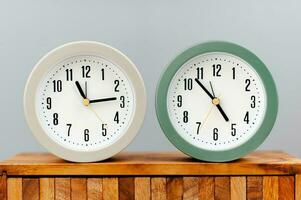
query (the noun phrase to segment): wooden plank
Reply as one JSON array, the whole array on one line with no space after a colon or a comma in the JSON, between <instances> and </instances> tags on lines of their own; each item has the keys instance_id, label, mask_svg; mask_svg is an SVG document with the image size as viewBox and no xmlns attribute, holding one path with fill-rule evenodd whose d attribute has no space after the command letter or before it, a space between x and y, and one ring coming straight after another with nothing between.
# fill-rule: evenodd
<instances>
[{"instance_id":1,"label":"wooden plank","mask_svg":"<svg viewBox=\"0 0 301 200\"><path fill-rule=\"evenodd\" d=\"M67 200L71 200L71 183L70 178L55 178L55 199L59 200L62 199Z\"/></svg>"},{"instance_id":2,"label":"wooden plank","mask_svg":"<svg viewBox=\"0 0 301 200\"><path fill-rule=\"evenodd\" d=\"M6 200L7 198L7 177L6 173L3 173L1 177L0 175L0 199L2 200Z\"/></svg>"},{"instance_id":3,"label":"wooden plank","mask_svg":"<svg viewBox=\"0 0 301 200\"><path fill-rule=\"evenodd\" d=\"M295 192L296 192L295 196L296 200L301 200L301 174L297 174L295 177Z\"/></svg>"},{"instance_id":4,"label":"wooden plank","mask_svg":"<svg viewBox=\"0 0 301 200\"><path fill-rule=\"evenodd\" d=\"M170 200L182 200L183 198L183 178L181 177L168 177L166 181L166 185L167 199Z\"/></svg>"},{"instance_id":5,"label":"wooden plank","mask_svg":"<svg viewBox=\"0 0 301 200\"><path fill-rule=\"evenodd\" d=\"M54 200L54 178L40 178L40 199L43 200Z\"/></svg>"},{"instance_id":6,"label":"wooden plank","mask_svg":"<svg viewBox=\"0 0 301 200\"><path fill-rule=\"evenodd\" d=\"M248 176L247 179L247 199L250 200L262 200L262 194L263 196L262 189L263 185L262 187L263 182L262 181L262 177L260 176Z\"/></svg>"},{"instance_id":7,"label":"wooden plank","mask_svg":"<svg viewBox=\"0 0 301 200\"><path fill-rule=\"evenodd\" d=\"M199 199L202 200L213 200L214 198L214 177L204 176L203 176L199 178Z\"/></svg>"},{"instance_id":8,"label":"wooden plank","mask_svg":"<svg viewBox=\"0 0 301 200\"><path fill-rule=\"evenodd\" d=\"M29 175L36 176L82 175L80 176L91 175L95 176L99 175L106 176L106 175L113 176L124 175L133 176L137 175L142 176L159 176L180 175L185 176L208 175L259 175L287 175L301 173L301 160L291 156L282 152L264 151L259 152L254 152L241 159L232 162L224 163L197 162L189 157L181 153L175 153L171 152L167 153L142 152L136 153L135 152L121 153L115 156L111 159L105 162L91 163L73 163L65 161L50 154L39 154L35 153L27 154L21 154L0 163L0 171L5 171L11 176L15 176L20 175L24 176Z\"/></svg>"},{"instance_id":9,"label":"wooden plank","mask_svg":"<svg viewBox=\"0 0 301 200\"><path fill-rule=\"evenodd\" d=\"M22 185L22 199L25 200L39 200L39 187L40 189L39 180L38 178L23 178Z\"/></svg>"},{"instance_id":10,"label":"wooden plank","mask_svg":"<svg viewBox=\"0 0 301 200\"><path fill-rule=\"evenodd\" d=\"M188 200L198 200L199 198L199 178L197 177L183 177L183 199Z\"/></svg>"},{"instance_id":11,"label":"wooden plank","mask_svg":"<svg viewBox=\"0 0 301 200\"><path fill-rule=\"evenodd\" d=\"M295 186L294 181L294 176L279 176L278 179L278 186L279 196L279 200L294 200L294 192L295 194L294 188Z\"/></svg>"},{"instance_id":12,"label":"wooden plank","mask_svg":"<svg viewBox=\"0 0 301 200\"><path fill-rule=\"evenodd\" d=\"M233 176L230 178L231 186L231 199L246 199L246 177L244 176Z\"/></svg>"},{"instance_id":13,"label":"wooden plank","mask_svg":"<svg viewBox=\"0 0 301 200\"><path fill-rule=\"evenodd\" d=\"M167 199L166 192L166 178L164 177L154 177L152 178L151 179L151 199L154 200L163 200Z\"/></svg>"},{"instance_id":14,"label":"wooden plank","mask_svg":"<svg viewBox=\"0 0 301 200\"><path fill-rule=\"evenodd\" d=\"M71 199L74 200L82 200L87 198L87 182L86 178L71 178Z\"/></svg>"},{"instance_id":15,"label":"wooden plank","mask_svg":"<svg viewBox=\"0 0 301 200\"><path fill-rule=\"evenodd\" d=\"M230 177L224 176L217 176L219 177L215 177L215 194L214 193L215 199L222 200L230 200Z\"/></svg>"},{"instance_id":16,"label":"wooden plank","mask_svg":"<svg viewBox=\"0 0 301 200\"><path fill-rule=\"evenodd\" d=\"M88 178L87 181L87 199L90 200L102 200L103 196L102 181L102 179L100 178Z\"/></svg>"},{"instance_id":17,"label":"wooden plank","mask_svg":"<svg viewBox=\"0 0 301 200\"><path fill-rule=\"evenodd\" d=\"M118 192L118 178L103 178L103 200L118 200L119 195Z\"/></svg>"},{"instance_id":18,"label":"wooden plank","mask_svg":"<svg viewBox=\"0 0 301 200\"><path fill-rule=\"evenodd\" d=\"M22 200L22 178L13 178L9 177L8 179L7 177L7 199L10 200Z\"/></svg>"},{"instance_id":19,"label":"wooden plank","mask_svg":"<svg viewBox=\"0 0 301 200\"><path fill-rule=\"evenodd\" d=\"M278 177L276 176L264 176L263 179L263 199L266 200L277 200L278 198Z\"/></svg>"},{"instance_id":20,"label":"wooden plank","mask_svg":"<svg viewBox=\"0 0 301 200\"><path fill-rule=\"evenodd\" d=\"M120 177L118 181L119 191L119 200L134 200L135 198L135 187L134 178L130 177Z\"/></svg>"},{"instance_id":21,"label":"wooden plank","mask_svg":"<svg viewBox=\"0 0 301 200\"><path fill-rule=\"evenodd\" d=\"M135 200L150 200L151 198L151 189L150 178L148 177L136 177L135 180Z\"/></svg>"}]
</instances>

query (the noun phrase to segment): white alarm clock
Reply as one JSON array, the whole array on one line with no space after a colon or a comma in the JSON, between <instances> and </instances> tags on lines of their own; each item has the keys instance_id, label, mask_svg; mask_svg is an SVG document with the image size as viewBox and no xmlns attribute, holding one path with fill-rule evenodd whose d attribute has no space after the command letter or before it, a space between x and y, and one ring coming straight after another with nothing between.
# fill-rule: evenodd
<instances>
[{"instance_id":1,"label":"white alarm clock","mask_svg":"<svg viewBox=\"0 0 301 200\"><path fill-rule=\"evenodd\" d=\"M135 65L122 53L114 48L98 42L84 41L79 41L66 44L51 51L42 58L35 66L29 77L25 88L24 97L24 107L26 119L33 134L44 147L54 154L64 159L79 162L90 162L103 160L112 156L124 149L131 142L138 132L142 124L146 110L146 92L142 78Z\"/></svg>"}]
</instances>

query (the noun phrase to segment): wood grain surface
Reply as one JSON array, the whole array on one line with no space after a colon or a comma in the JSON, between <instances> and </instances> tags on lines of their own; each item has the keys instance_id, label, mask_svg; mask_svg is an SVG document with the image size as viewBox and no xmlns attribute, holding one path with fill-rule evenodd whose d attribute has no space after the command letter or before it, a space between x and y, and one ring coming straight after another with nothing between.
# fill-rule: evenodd
<instances>
[{"instance_id":1,"label":"wood grain surface","mask_svg":"<svg viewBox=\"0 0 301 200\"><path fill-rule=\"evenodd\" d=\"M150 177L136 177L135 180L135 200L150 200L151 198L151 184Z\"/></svg>"},{"instance_id":2,"label":"wood grain surface","mask_svg":"<svg viewBox=\"0 0 301 200\"><path fill-rule=\"evenodd\" d=\"M166 182L166 178L164 177L154 177L152 178L151 179L151 199L158 200L165 200L167 199Z\"/></svg>"},{"instance_id":3,"label":"wood grain surface","mask_svg":"<svg viewBox=\"0 0 301 200\"><path fill-rule=\"evenodd\" d=\"M6 173L3 173L1 177L0 175L0 199L3 200L1 199L6 200L7 198L7 177Z\"/></svg>"},{"instance_id":4,"label":"wood grain surface","mask_svg":"<svg viewBox=\"0 0 301 200\"><path fill-rule=\"evenodd\" d=\"M242 176L234 176L230 178L231 188L231 198L234 199L246 199L246 177Z\"/></svg>"},{"instance_id":5,"label":"wood grain surface","mask_svg":"<svg viewBox=\"0 0 301 200\"><path fill-rule=\"evenodd\" d=\"M130 176L139 175L161 175L165 176L182 175L224 175L285 175L301 173L301 160L279 151L261 151L254 152L245 157L233 162L225 163L213 163L197 161L181 153L176 153L172 152L166 153L156 153L152 152L138 153L121 153L110 159L103 162L91 163L75 163L67 162L53 155L46 153L26 153L20 154L0 163L0 171L6 171L8 176L18 175L22 176L31 175L41 176L72 175L103 175L115 176L126 175Z\"/></svg>"},{"instance_id":6,"label":"wood grain surface","mask_svg":"<svg viewBox=\"0 0 301 200\"><path fill-rule=\"evenodd\" d=\"M54 200L55 198L55 189L54 187L55 183L54 178L42 177L44 178L40 178L40 199L43 200Z\"/></svg>"},{"instance_id":7,"label":"wood grain surface","mask_svg":"<svg viewBox=\"0 0 301 200\"><path fill-rule=\"evenodd\" d=\"M118 178L103 178L103 200L117 200L119 198L118 185Z\"/></svg>"},{"instance_id":8,"label":"wood grain surface","mask_svg":"<svg viewBox=\"0 0 301 200\"><path fill-rule=\"evenodd\" d=\"M231 196L230 195L230 177L226 176L222 177L215 177L215 199L220 200L229 200Z\"/></svg>"},{"instance_id":9,"label":"wood grain surface","mask_svg":"<svg viewBox=\"0 0 301 200\"><path fill-rule=\"evenodd\" d=\"M237 161L226 163L205 163L194 160L180 154L166 153L156 153L143 155L137 154L122 154L105 162L93 163L68 163L47 154L38 154L38 158L27 159L34 154L25 154L1 163L0 190L0 200L16 200L21 199L40 200L54 200L58 199L69 200L85 199L90 200L112 200L116 199L127 200L160 200L179 199L190 200L239 199L257 200L266 199L292 200L294 199L301 200L301 176L299 172L299 160L280 152L257 152ZM87 167L88 173L80 174ZM64 169L65 170L57 174L53 173ZM127 175L134 170L134 174ZM47 166L50 172L46 172ZM32 170L26 173L26 169ZM126 155L134 158L124 157Z\"/></svg>"},{"instance_id":10,"label":"wood grain surface","mask_svg":"<svg viewBox=\"0 0 301 200\"><path fill-rule=\"evenodd\" d=\"M71 178L71 199L74 200L82 200L87 198L87 182L86 178Z\"/></svg>"},{"instance_id":11,"label":"wood grain surface","mask_svg":"<svg viewBox=\"0 0 301 200\"><path fill-rule=\"evenodd\" d=\"M51 177L31 178L7 178L7 199L27 199L34 200L39 199L43 200L66 199L76 200L80 199L95 200L117 199L124 200L158 200L175 200L179 199L190 200L226 200L230 199L235 200L242 200L246 199L251 200L272 199L287 200L300 199L299 189L300 183L295 181L295 176L198 176L192 177L171 176L167 177L90 177L92 178L76 177L68 178L64 177L50 178ZM295 191L295 184L296 186L296 194Z\"/></svg>"},{"instance_id":12,"label":"wood grain surface","mask_svg":"<svg viewBox=\"0 0 301 200\"><path fill-rule=\"evenodd\" d=\"M22 187L22 199L25 200L39 200L40 188L39 183L39 179L37 178L23 178Z\"/></svg>"},{"instance_id":13,"label":"wood grain surface","mask_svg":"<svg viewBox=\"0 0 301 200\"><path fill-rule=\"evenodd\" d=\"M276 176L264 176L263 179L263 199L266 200L277 200L278 198L278 177Z\"/></svg>"},{"instance_id":14,"label":"wood grain surface","mask_svg":"<svg viewBox=\"0 0 301 200\"><path fill-rule=\"evenodd\" d=\"M278 179L278 186L279 196L279 200L293 200L294 198L294 193L295 185L294 176L279 176Z\"/></svg>"},{"instance_id":15,"label":"wood grain surface","mask_svg":"<svg viewBox=\"0 0 301 200\"><path fill-rule=\"evenodd\" d=\"M263 188L262 183L263 185L263 180L262 176L248 176L247 179L247 199L250 200L261 200L263 198L263 194L262 189Z\"/></svg>"},{"instance_id":16,"label":"wood grain surface","mask_svg":"<svg viewBox=\"0 0 301 200\"><path fill-rule=\"evenodd\" d=\"M296 195L295 193L296 200L301 200L301 174L297 174L295 177L295 189Z\"/></svg>"},{"instance_id":17,"label":"wood grain surface","mask_svg":"<svg viewBox=\"0 0 301 200\"><path fill-rule=\"evenodd\" d=\"M199 195L200 199L205 200L212 200L214 199L215 191L215 184L213 175L212 177L207 176L209 177L204 176L199 178Z\"/></svg>"},{"instance_id":18,"label":"wood grain surface","mask_svg":"<svg viewBox=\"0 0 301 200\"><path fill-rule=\"evenodd\" d=\"M102 178L88 178L87 181L87 196L88 200L102 200L103 198L103 189L102 184L103 186Z\"/></svg>"},{"instance_id":19,"label":"wood grain surface","mask_svg":"<svg viewBox=\"0 0 301 200\"><path fill-rule=\"evenodd\" d=\"M166 195L168 200L182 200L183 198L183 178L181 177L168 177L166 181L166 191L167 195Z\"/></svg>"},{"instance_id":20,"label":"wood grain surface","mask_svg":"<svg viewBox=\"0 0 301 200\"><path fill-rule=\"evenodd\" d=\"M70 200L71 198L71 179L69 178L55 178L55 199L59 199Z\"/></svg>"},{"instance_id":21,"label":"wood grain surface","mask_svg":"<svg viewBox=\"0 0 301 200\"><path fill-rule=\"evenodd\" d=\"M134 178L132 177L121 177L120 176L118 185L119 187L119 199L122 200L131 200L135 199L135 185Z\"/></svg>"},{"instance_id":22,"label":"wood grain surface","mask_svg":"<svg viewBox=\"0 0 301 200\"><path fill-rule=\"evenodd\" d=\"M22 178L8 178L7 181L7 199L10 200L22 200Z\"/></svg>"},{"instance_id":23,"label":"wood grain surface","mask_svg":"<svg viewBox=\"0 0 301 200\"><path fill-rule=\"evenodd\" d=\"M199 178L197 177L183 177L183 199L192 200L197 200L199 197Z\"/></svg>"}]
</instances>

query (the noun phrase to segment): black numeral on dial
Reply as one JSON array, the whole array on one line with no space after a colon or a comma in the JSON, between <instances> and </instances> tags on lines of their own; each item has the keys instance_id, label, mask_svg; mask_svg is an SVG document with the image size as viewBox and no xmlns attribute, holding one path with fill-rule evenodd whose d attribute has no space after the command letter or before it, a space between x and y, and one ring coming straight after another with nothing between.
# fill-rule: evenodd
<instances>
[{"instance_id":1,"label":"black numeral on dial","mask_svg":"<svg viewBox=\"0 0 301 200\"><path fill-rule=\"evenodd\" d=\"M58 113L54 113L53 116L53 125L58 125Z\"/></svg>"},{"instance_id":2,"label":"black numeral on dial","mask_svg":"<svg viewBox=\"0 0 301 200\"><path fill-rule=\"evenodd\" d=\"M178 107L182 107L182 97L183 96L179 95L177 97L177 105Z\"/></svg>"},{"instance_id":3,"label":"black numeral on dial","mask_svg":"<svg viewBox=\"0 0 301 200\"><path fill-rule=\"evenodd\" d=\"M215 128L213 130L213 140L216 141L218 140L218 130L219 129Z\"/></svg>"},{"instance_id":4,"label":"black numeral on dial","mask_svg":"<svg viewBox=\"0 0 301 200\"><path fill-rule=\"evenodd\" d=\"M119 92L119 87L118 89L119 85L119 80L114 80L115 87L114 90L115 92Z\"/></svg>"},{"instance_id":5,"label":"black numeral on dial","mask_svg":"<svg viewBox=\"0 0 301 200\"><path fill-rule=\"evenodd\" d=\"M115 113L114 120L118 125L119 123L119 113L118 111Z\"/></svg>"},{"instance_id":6,"label":"black numeral on dial","mask_svg":"<svg viewBox=\"0 0 301 200\"><path fill-rule=\"evenodd\" d=\"M184 123L188 123L188 111L184 111L183 114L183 121Z\"/></svg>"},{"instance_id":7,"label":"black numeral on dial","mask_svg":"<svg viewBox=\"0 0 301 200\"><path fill-rule=\"evenodd\" d=\"M193 86L193 82L192 78L185 78L184 81L184 90L192 90Z\"/></svg>"},{"instance_id":8,"label":"black numeral on dial","mask_svg":"<svg viewBox=\"0 0 301 200\"><path fill-rule=\"evenodd\" d=\"M106 136L107 134L107 124L102 124L102 136Z\"/></svg>"},{"instance_id":9,"label":"black numeral on dial","mask_svg":"<svg viewBox=\"0 0 301 200\"><path fill-rule=\"evenodd\" d=\"M87 142L89 141L89 129L85 129L84 132L84 141Z\"/></svg>"},{"instance_id":10,"label":"black numeral on dial","mask_svg":"<svg viewBox=\"0 0 301 200\"><path fill-rule=\"evenodd\" d=\"M244 117L244 123L245 121L248 125L249 123L249 111L247 111Z\"/></svg>"},{"instance_id":11,"label":"black numeral on dial","mask_svg":"<svg viewBox=\"0 0 301 200\"><path fill-rule=\"evenodd\" d=\"M101 80L105 80L105 71L103 67L101 70Z\"/></svg>"},{"instance_id":12,"label":"black numeral on dial","mask_svg":"<svg viewBox=\"0 0 301 200\"><path fill-rule=\"evenodd\" d=\"M51 109L52 105L52 101L51 97L47 97L46 100L46 107L48 110Z\"/></svg>"},{"instance_id":13,"label":"black numeral on dial","mask_svg":"<svg viewBox=\"0 0 301 200\"><path fill-rule=\"evenodd\" d=\"M232 136L236 136L236 125L237 124L233 123L231 125L231 134Z\"/></svg>"},{"instance_id":14,"label":"black numeral on dial","mask_svg":"<svg viewBox=\"0 0 301 200\"><path fill-rule=\"evenodd\" d=\"M215 66L215 64L211 67L213 67L213 76L216 77L220 77L221 76L220 72L222 67L221 66L220 64L216 64Z\"/></svg>"},{"instance_id":15,"label":"black numeral on dial","mask_svg":"<svg viewBox=\"0 0 301 200\"><path fill-rule=\"evenodd\" d=\"M82 66L82 77L85 78L89 78L92 76L89 75L91 68L91 67L87 65L88 66Z\"/></svg>"},{"instance_id":16,"label":"black numeral on dial","mask_svg":"<svg viewBox=\"0 0 301 200\"><path fill-rule=\"evenodd\" d=\"M124 96L120 96L120 102L121 100L120 107L120 108L124 108L125 106L125 97Z\"/></svg>"},{"instance_id":17,"label":"black numeral on dial","mask_svg":"<svg viewBox=\"0 0 301 200\"><path fill-rule=\"evenodd\" d=\"M62 90L62 81L60 80L53 80L53 91L56 92L61 92Z\"/></svg>"},{"instance_id":18,"label":"black numeral on dial","mask_svg":"<svg viewBox=\"0 0 301 200\"><path fill-rule=\"evenodd\" d=\"M73 70L71 69L67 69L65 70L66 72L66 80L68 81L72 81L73 79Z\"/></svg>"},{"instance_id":19,"label":"black numeral on dial","mask_svg":"<svg viewBox=\"0 0 301 200\"><path fill-rule=\"evenodd\" d=\"M234 81L236 77L236 68L234 66L232 69L232 77Z\"/></svg>"},{"instance_id":20,"label":"black numeral on dial","mask_svg":"<svg viewBox=\"0 0 301 200\"><path fill-rule=\"evenodd\" d=\"M195 70L197 70L197 77L196 75L197 79L203 79L203 72L204 74L203 70L204 71L202 66L201 68L199 67Z\"/></svg>"},{"instance_id":21,"label":"black numeral on dial","mask_svg":"<svg viewBox=\"0 0 301 200\"><path fill-rule=\"evenodd\" d=\"M256 98L253 94L251 97L251 108L255 108L256 106Z\"/></svg>"},{"instance_id":22,"label":"black numeral on dial","mask_svg":"<svg viewBox=\"0 0 301 200\"><path fill-rule=\"evenodd\" d=\"M250 91L250 87L249 89L251 83L250 79L246 79L245 82L246 86L245 87L245 91L249 92Z\"/></svg>"},{"instance_id":23,"label":"black numeral on dial","mask_svg":"<svg viewBox=\"0 0 301 200\"><path fill-rule=\"evenodd\" d=\"M199 131L201 126L201 122L196 122L197 126L197 134L199 134Z\"/></svg>"},{"instance_id":24,"label":"black numeral on dial","mask_svg":"<svg viewBox=\"0 0 301 200\"><path fill-rule=\"evenodd\" d=\"M66 124L68 128L68 130L67 135L70 136L70 132L72 125L73 124Z\"/></svg>"}]
</instances>

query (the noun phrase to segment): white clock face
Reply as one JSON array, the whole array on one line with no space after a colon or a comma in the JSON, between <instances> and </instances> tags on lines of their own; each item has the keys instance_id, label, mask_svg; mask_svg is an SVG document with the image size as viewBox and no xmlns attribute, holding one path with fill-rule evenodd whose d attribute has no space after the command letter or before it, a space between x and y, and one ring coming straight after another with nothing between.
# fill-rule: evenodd
<instances>
[{"instance_id":1,"label":"white clock face","mask_svg":"<svg viewBox=\"0 0 301 200\"><path fill-rule=\"evenodd\" d=\"M99 150L112 144L127 131L128 127L132 121L132 115L135 110L135 98L131 82L128 78L126 73L118 66L111 62L101 57L89 55L81 55L68 58L52 67L48 73L43 77L39 84L35 100L36 114L46 134L55 142L68 149L79 151L94 151Z\"/></svg>"},{"instance_id":2,"label":"white clock face","mask_svg":"<svg viewBox=\"0 0 301 200\"><path fill-rule=\"evenodd\" d=\"M256 132L260 126L265 116L267 99L265 89L262 80L254 69L246 62L240 58L230 54L218 52L214 53L203 54L192 59L185 63L177 72L169 85L167 101L168 113L173 126L183 139L195 146L206 150L217 151L221 151L231 149L240 146L251 138Z\"/></svg>"}]
</instances>

